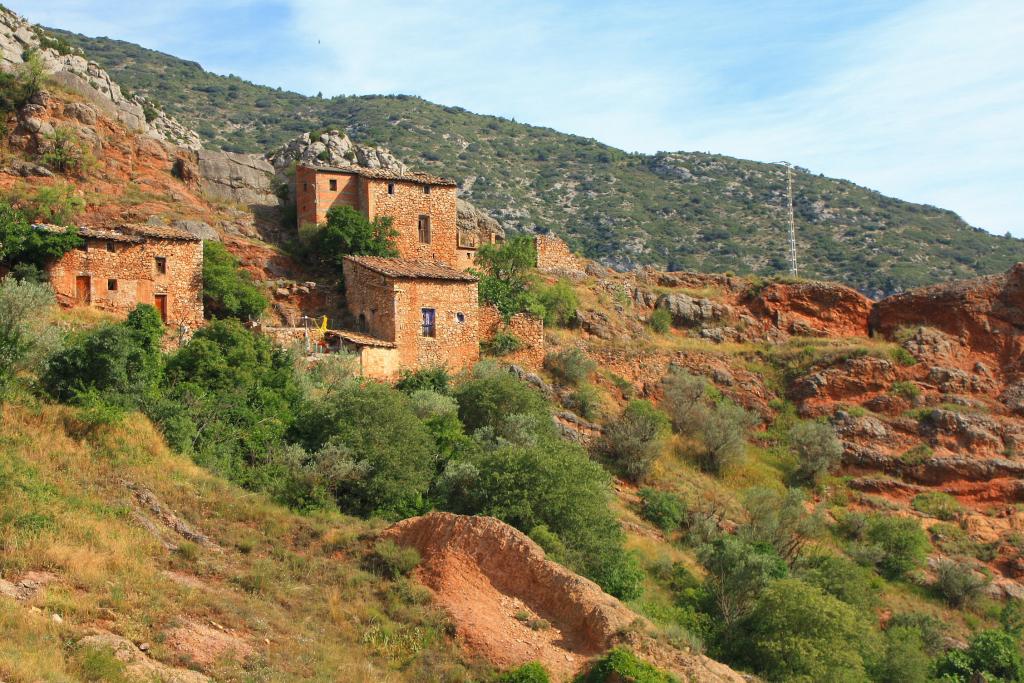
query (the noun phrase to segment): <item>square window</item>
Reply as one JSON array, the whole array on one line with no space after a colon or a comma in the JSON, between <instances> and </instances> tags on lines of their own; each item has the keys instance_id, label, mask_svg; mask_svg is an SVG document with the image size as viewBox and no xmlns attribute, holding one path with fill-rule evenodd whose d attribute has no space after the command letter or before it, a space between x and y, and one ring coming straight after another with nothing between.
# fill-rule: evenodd
<instances>
[{"instance_id":1,"label":"square window","mask_svg":"<svg viewBox=\"0 0 1024 683\"><path fill-rule=\"evenodd\" d=\"M116 291L118 288L118 281L115 279L107 279L107 287L108 291Z\"/></svg>"},{"instance_id":2,"label":"square window","mask_svg":"<svg viewBox=\"0 0 1024 683\"><path fill-rule=\"evenodd\" d=\"M116 245L114 241L109 241L109 239L106 243L106 251L113 253L117 252L116 251Z\"/></svg>"},{"instance_id":3,"label":"square window","mask_svg":"<svg viewBox=\"0 0 1024 683\"><path fill-rule=\"evenodd\" d=\"M424 194L430 194L431 190L431 186L429 185L424 185L423 191L424 189Z\"/></svg>"},{"instance_id":4,"label":"square window","mask_svg":"<svg viewBox=\"0 0 1024 683\"><path fill-rule=\"evenodd\" d=\"M395 193L395 183L393 182L389 182L387 188L387 190L389 195L394 195Z\"/></svg>"},{"instance_id":5,"label":"square window","mask_svg":"<svg viewBox=\"0 0 1024 683\"><path fill-rule=\"evenodd\" d=\"M459 324L463 324L465 321L465 314L461 312L457 312L456 315L456 322Z\"/></svg>"},{"instance_id":6,"label":"square window","mask_svg":"<svg viewBox=\"0 0 1024 683\"><path fill-rule=\"evenodd\" d=\"M329 182L329 189L332 191L337 191L338 187L338 184L336 179L330 179Z\"/></svg>"},{"instance_id":7,"label":"square window","mask_svg":"<svg viewBox=\"0 0 1024 683\"><path fill-rule=\"evenodd\" d=\"M166 274L167 270L167 262L166 257L155 257L155 262L156 272L159 274Z\"/></svg>"},{"instance_id":8,"label":"square window","mask_svg":"<svg viewBox=\"0 0 1024 683\"><path fill-rule=\"evenodd\" d=\"M420 215L418 222L418 234L420 243L429 244L431 241L431 232L430 217L427 215Z\"/></svg>"},{"instance_id":9,"label":"square window","mask_svg":"<svg viewBox=\"0 0 1024 683\"><path fill-rule=\"evenodd\" d=\"M429 337L435 337L436 335L435 309L426 308L421 309L422 319L422 336Z\"/></svg>"}]
</instances>

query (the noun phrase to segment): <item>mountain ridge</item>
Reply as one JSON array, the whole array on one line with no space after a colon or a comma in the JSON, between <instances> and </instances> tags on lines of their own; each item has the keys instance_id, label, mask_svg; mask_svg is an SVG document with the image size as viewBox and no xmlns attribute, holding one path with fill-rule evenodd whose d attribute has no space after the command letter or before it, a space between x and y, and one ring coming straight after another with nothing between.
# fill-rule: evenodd
<instances>
[{"instance_id":1,"label":"mountain ridge","mask_svg":"<svg viewBox=\"0 0 1024 683\"><path fill-rule=\"evenodd\" d=\"M556 231L584 255L620 269L649 265L667 269L769 276L787 273L785 169L775 165L698 152L628 153L587 138L442 105L409 95L338 96L326 99L256 85L234 76L219 76L203 70L199 64L125 42L46 29L86 53L134 92L143 93L184 123L197 130L208 147L267 154L301 133L340 129L362 144L382 145L416 168L456 178L463 196L493 215L512 231ZM832 179L796 168L794 197L802 275L843 282L875 297L916 286L1004 271L1024 256L1024 242L972 227L951 211L891 198L848 181Z\"/></svg>"}]
</instances>

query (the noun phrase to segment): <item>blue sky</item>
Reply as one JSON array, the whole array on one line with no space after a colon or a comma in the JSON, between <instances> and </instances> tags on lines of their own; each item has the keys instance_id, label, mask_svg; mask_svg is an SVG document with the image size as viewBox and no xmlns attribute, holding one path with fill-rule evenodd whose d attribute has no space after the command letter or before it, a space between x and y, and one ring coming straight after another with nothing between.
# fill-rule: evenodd
<instances>
[{"instance_id":1,"label":"blue sky","mask_svg":"<svg viewBox=\"0 0 1024 683\"><path fill-rule=\"evenodd\" d=\"M7 5L37 23L126 40L199 62L209 70L309 94L403 93L595 138L630 151L700 150L765 161L788 160L825 175L846 178L898 197L954 209L975 226L1024 237L1024 0L815 1L535 2L531 0L380 2L336 0L224 1L6 0Z\"/></svg>"}]
</instances>

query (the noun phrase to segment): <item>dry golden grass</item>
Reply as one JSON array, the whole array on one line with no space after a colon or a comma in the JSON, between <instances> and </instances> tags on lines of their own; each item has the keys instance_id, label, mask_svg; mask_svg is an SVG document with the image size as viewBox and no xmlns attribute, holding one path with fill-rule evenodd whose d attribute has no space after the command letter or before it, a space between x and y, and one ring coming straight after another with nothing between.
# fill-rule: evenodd
<instances>
[{"instance_id":1,"label":"dry golden grass","mask_svg":"<svg viewBox=\"0 0 1024 683\"><path fill-rule=\"evenodd\" d=\"M59 577L24 605L0 597L0 678L6 682L84 680L94 662L73 645L89 627L102 627L136 642L150 641L154 658L175 666L193 666L188 656L166 644L168 631L191 622L222 625L254 646L256 655L243 662L224 660L205 672L221 681L345 680L350 681L436 680L434 671L443 671L452 680L475 680L481 672L463 663L450 637L446 618L427 604L409 602L390 582L360 568L367 537L382 524L331 514L300 516L217 478L168 450L148 419L132 414L116 425L89 425L72 407L6 405L0 429L0 577L15 579L27 570L51 571ZM172 552L134 519L133 498L121 480L133 481L152 490L162 504L212 538L217 547L195 545L168 531L163 537L180 546ZM64 621L58 626L49 615L60 614Z\"/></svg>"}]
</instances>

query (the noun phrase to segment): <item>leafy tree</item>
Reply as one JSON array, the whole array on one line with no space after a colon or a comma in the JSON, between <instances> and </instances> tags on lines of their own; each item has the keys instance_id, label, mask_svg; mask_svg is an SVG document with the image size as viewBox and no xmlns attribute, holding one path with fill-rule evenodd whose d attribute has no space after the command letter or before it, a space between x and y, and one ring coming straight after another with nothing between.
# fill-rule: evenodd
<instances>
[{"instance_id":1,"label":"leafy tree","mask_svg":"<svg viewBox=\"0 0 1024 683\"><path fill-rule=\"evenodd\" d=\"M698 463L703 471L719 475L729 466L740 460L744 455L746 434L756 423L757 418L754 414L729 401L725 400L705 408L699 413L700 435L703 446L698 457Z\"/></svg>"},{"instance_id":2,"label":"leafy tree","mask_svg":"<svg viewBox=\"0 0 1024 683\"><path fill-rule=\"evenodd\" d=\"M882 588L881 581L873 572L860 566L843 556L821 552L799 558L794 566L794 573L798 578L830 595L861 610L873 609L877 605Z\"/></svg>"},{"instance_id":3,"label":"leafy tree","mask_svg":"<svg viewBox=\"0 0 1024 683\"><path fill-rule=\"evenodd\" d=\"M73 226L62 233L33 229L24 213L5 201L0 201L0 262L12 266L23 264L31 265L41 269L67 252L84 243Z\"/></svg>"},{"instance_id":4,"label":"leafy tree","mask_svg":"<svg viewBox=\"0 0 1024 683\"><path fill-rule=\"evenodd\" d=\"M794 562L808 542L822 533L823 527L820 516L806 512L804 493L798 489L788 489L783 492L764 487L754 487L745 492L744 504L750 520L739 529L739 534L750 542L770 545L789 563Z\"/></svg>"},{"instance_id":5,"label":"leafy tree","mask_svg":"<svg viewBox=\"0 0 1024 683\"><path fill-rule=\"evenodd\" d=\"M81 394L99 393L108 404L131 408L154 393L160 381L163 362L160 347L164 324L155 308L147 304L139 304L123 323L102 325L72 336L64 348L50 359L43 383L51 394L62 401L73 401Z\"/></svg>"},{"instance_id":6,"label":"leafy tree","mask_svg":"<svg viewBox=\"0 0 1024 683\"><path fill-rule=\"evenodd\" d=\"M0 280L0 399L18 371L41 360L42 356L55 341L49 332L51 328L43 322L41 316L54 302L53 292L48 285L27 281L19 281L10 275Z\"/></svg>"},{"instance_id":7,"label":"leafy tree","mask_svg":"<svg viewBox=\"0 0 1024 683\"><path fill-rule=\"evenodd\" d=\"M550 410L548 404L539 393L493 362L481 362L474 368L470 377L455 389L454 394L459 404L459 416L469 434L485 427L500 431L512 416L527 415L539 418L538 424L545 420L551 425Z\"/></svg>"},{"instance_id":8,"label":"leafy tree","mask_svg":"<svg viewBox=\"0 0 1024 683\"><path fill-rule=\"evenodd\" d=\"M867 680L865 664L877 646L877 634L854 608L797 579L788 578L774 581L765 588L752 611L744 620L734 647L735 658L770 680L846 681Z\"/></svg>"},{"instance_id":9,"label":"leafy tree","mask_svg":"<svg viewBox=\"0 0 1024 683\"><path fill-rule=\"evenodd\" d=\"M364 474L358 477L347 476L336 482L333 492L343 510L359 514L398 518L421 513L435 469L435 444L427 427L414 413L408 396L385 384L351 380L319 400L307 401L302 407L290 433L302 446L312 453L331 446L337 452L343 450Z\"/></svg>"},{"instance_id":10,"label":"leafy tree","mask_svg":"<svg viewBox=\"0 0 1024 683\"><path fill-rule=\"evenodd\" d=\"M28 220L70 227L86 206L85 200L80 196L74 185L66 182L58 182L50 185L38 186L29 191L19 187L11 195L12 199Z\"/></svg>"},{"instance_id":11,"label":"leafy tree","mask_svg":"<svg viewBox=\"0 0 1024 683\"><path fill-rule=\"evenodd\" d=\"M901 518L880 514L869 517L865 532L865 539L879 551L879 567L883 574L890 578L900 578L910 571L919 567L923 564L930 546L927 536L914 518Z\"/></svg>"},{"instance_id":12,"label":"leafy tree","mask_svg":"<svg viewBox=\"0 0 1024 683\"><path fill-rule=\"evenodd\" d=\"M967 650L951 650L938 660L935 669L936 675L944 680L961 681L977 680L976 675L1007 681L1024 681L1024 662L1021 655L1019 644L1013 635L1002 630L987 630L974 635L970 640Z\"/></svg>"},{"instance_id":13,"label":"leafy tree","mask_svg":"<svg viewBox=\"0 0 1024 683\"><path fill-rule=\"evenodd\" d=\"M398 234L390 217L380 216L371 221L359 211L349 206L337 206L328 210L325 223L312 229L312 233L308 238L308 252L324 264L335 267L340 272L345 255L356 255L395 257L398 253L393 243Z\"/></svg>"},{"instance_id":14,"label":"leafy tree","mask_svg":"<svg viewBox=\"0 0 1024 683\"><path fill-rule=\"evenodd\" d=\"M768 546L751 544L732 536L725 535L700 549L699 557L708 572L706 584L711 596L715 611L726 628L736 623L750 612L761 593L772 580L784 577L787 573L786 564L774 550Z\"/></svg>"},{"instance_id":15,"label":"leafy tree","mask_svg":"<svg viewBox=\"0 0 1024 683\"><path fill-rule=\"evenodd\" d=\"M940 595L953 607L960 608L980 596L989 583L988 577L976 572L970 563L958 560L942 559L936 567L936 578L932 588Z\"/></svg>"},{"instance_id":16,"label":"leafy tree","mask_svg":"<svg viewBox=\"0 0 1024 683\"><path fill-rule=\"evenodd\" d=\"M871 668L872 680L882 683L924 683L930 679L931 660L925 651L923 639L920 632L914 628L906 626L890 626L884 632L881 656Z\"/></svg>"},{"instance_id":17,"label":"leafy tree","mask_svg":"<svg viewBox=\"0 0 1024 683\"><path fill-rule=\"evenodd\" d=\"M801 421L792 427L789 434L790 442L799 464L794 477L799 481L807 483L816 483L825 475L831 472L841 460L843 448L832 425L815 421Z\"/></svg>"},{"instance_id":18,"label":"leafy tree","mask_svg":"<svg viewBox=\"0 0 1024 683\"><path fill-rule=\"evenodd\" d=\"M628 403L618 418L606 425L602 438L597 447L600 452L620 469L626 477L633 481L640 482L646 478L654 462L664 450L665 442L669 432L669 421L665 415L646 400L634 399Z\"/></svg>"},{"instance_id":19,"label":"leafy tree","mask_svg":"<svg viewBox=\"0 0 1024 683\"><path fill-rule=\"evenodd\" d=\"M79 137L73 128L66 126L59 126L44 137L44 151L42 155L43 163L57 172L81 175L88 171L95 163L95 159L90 149Z\"/></svg>"},{"instance_id":20,"label":"leafy tree","mask_svg":"<svg viewBox=\"0 0 1024 683\"><path fill-rule=\"evenodd\" d=\"M15 67L13 71L0 73L0 105L4 111L12 111L25 104L43 88L47 78L47 74L38 50L30 49L24 56L23 62Z\"/></svg>"},{"instance_id":21,"label":"leafy tree","mask_svg":"<svg viewBox=\"0 0 1024 683\"><path fill-rule=\"evenodd\" d=\"M248 272L240 268L238 261L221 242L203 241L203 292L204 310L207 317L231 317L243 320L258 319L267 307L267 300Z\"/></svg>"},{"instance_id":22,"label":"leafy tree","mask_svg":"<svg viewBox=\"0 0 1024 683\"><path fill-rule=\"evenodd\" d=\"M399 380L396 384L396 388L410 395L419 390L430 390L440 394L448 394L451 377L446 368L442 366L435 366L414 371L402 370Z\"/></svg>"},{"instance_id":23,"label":"leafy tree","mask_svg":"<svg viewBox=\"0 0 1024 683\"><path fill-rule=\"evenodd\" d=\"M495 306L507 322L514 314L526 311L543 314L543 310L529 289L532 280L531 271L536 265L536 251L534 240L527 236L517 236L497 245L483 244L477 252L476 261L478 268L477 275L481 278L478 287L480 303Z\"/></svg>"},{"instance_id":24,"label":"leafy tree","mask_svg":"<svg viewBox=\"0 0 1024 683\"><path fill-rule=\"evenodd\" d=\"M707 380L702 377L693 375L683 369L673 368L663 380L662 385L664 396L662 406L671 419L673 427L677 432L689 434L698 431L700 426L700 420L705 414L704 403L707 393Z\"/></svg>"}]
</instances>

